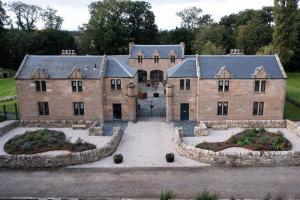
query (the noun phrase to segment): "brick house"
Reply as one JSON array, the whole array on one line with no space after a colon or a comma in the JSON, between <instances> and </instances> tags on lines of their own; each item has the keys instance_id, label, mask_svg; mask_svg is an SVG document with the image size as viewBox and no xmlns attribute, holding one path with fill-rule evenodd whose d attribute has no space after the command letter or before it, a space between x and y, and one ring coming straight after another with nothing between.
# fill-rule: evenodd
<instances>
[{"instance_id":1,"label":"brick house","mask_svg":"<svg viewBox=\"0 0 300 200\"><path fill-rule=\"evenodd\" d=\"M74 55L74 52L64 51L62 55L54 56L48 56L26 55L16 75L17 90L21 119L25 121L43 120L100 121L122 120L127 121L136 121L138 113L141 109L142 101L148 101L151 105L151 117L155 106L155 98L150 93L147 100L141 100L136 97L141 88L149 87L149 82L154 88L159 83L164 86L165 90L160 96L162 104L165 108L163 111L167 121L174 121L187 120L194 121L217 120L278 120L283 119L286 85L287 77L277 55L267 56L248 56L239 54L221 55L185 55L183 43L176 45L138 45L129 43L129 55L80 56Z\"/></svg>"}]
</instances>

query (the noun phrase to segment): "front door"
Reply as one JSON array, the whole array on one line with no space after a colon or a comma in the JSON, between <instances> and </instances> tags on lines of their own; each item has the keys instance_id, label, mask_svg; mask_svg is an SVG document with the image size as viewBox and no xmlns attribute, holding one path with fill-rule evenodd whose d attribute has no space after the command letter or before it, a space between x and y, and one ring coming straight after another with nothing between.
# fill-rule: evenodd
<instances>
[{"instance_id":1,"label":"front door","mask_svg":"<svg viewBox=\"0 0 300 200\"><path fill-rule=\"evenodd\" d=\"M187 103L181 103L181 118L182 122L184 120L189 120L189 104Z\"/></svg>"},{"instance_id":2,"label":"front door","mask_svg":"<svg viewBox=\"0 0 300 200\"><path fill-rule=\"evenodd\" d=\"M113 104L113 119L116 120L121 120L122 118L122 111L121 104Z\"/></svg>"}]
</instances>

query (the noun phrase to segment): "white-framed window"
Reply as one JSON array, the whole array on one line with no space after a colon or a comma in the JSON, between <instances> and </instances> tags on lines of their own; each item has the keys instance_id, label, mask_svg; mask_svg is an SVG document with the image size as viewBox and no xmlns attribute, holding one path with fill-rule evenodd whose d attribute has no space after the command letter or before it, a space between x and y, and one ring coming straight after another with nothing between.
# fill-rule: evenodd
<instances>
[{"instance_id":1,"label":"white-framed window","mask_svg":"<svg viewBox=\"0 0 300 200\"><path fill-rule=\"evenodd\" d=\"M190 90L190 79L180 79L180 90Z\"/></svg>"},{"instance_id":2,"label":"white-framed window","mask_svg":"<svg viewBox=\"0 0 300 200\"><path fill-rule=\"evenodd\" d=\"M73 109L74 115L84 115L84 103L82 102L73 102Z\"/></svg>"},{"instance_id":3,"label":"white-framed window","mask_svg":"<svg viewBox=\"0 0 300 200\"><path fill-rule=\"evenodd\" d=\"M257 92L265 92L266 84L266 80L256 80L255 82L254 91Z\"/></svg>"},{"instance_id":4,"label":"white-framed window","mask_svg":"<svg viewBox=\"0 0 300 200\"><path fill-rule=\"evenodd\" d=\"M228 92L229 90L229 80L219 80L218 83L218 91L221 92Z\"/></svg>"},{"instance_id":5,"label":"white-framed window","mask_svg":"<svg viewBox=\"0 0 300 200\"><path fill-rule=\"evenodd\" d=\"M254 102L253 105L253 115L256 115L254 116L259 115L263 115L264 111L264 102Z\"/></svg>"},{"instance_id":6,"label":"white-framed window","mask_svg":"<svg viewBox=\"0 0 300 200\"><path fill-rule=\"evenodd\" d=\"M217 115L221 115L226 116L228 115L228 102L218 102L217 105Z\"/></svg>"},{"instance_id":7,"label":"white-framed window","mask_svg":"<svg viewBox=\"0 0 300 200\"><path fill-rule=\"evenodd\" d=\"M121 79L111 79L111 90L121 90Z\"/></svg>"},{"instance_id":8,"label":"white-framed window","mask_svg":"<svg viewBox=\"0 0 300 200\"><path fill-rule=\"evenodd\" d=\"M138 63L143 63L143 56L142 55L138 55L137 57L138 61Z\"/></svg>"},{"instance_id":9,"label":"white-framed window","mask_svg":"<svg viewBox=\"0 0 300 200\"><path fill-rule=\"evenodd\" d=\"M46 81L35 81L36 89L37 92L46 92Z\"/></svg>"},{"instance_id":10,"label":"white-framed window","mask_svg":"<svg viewBox=\"0 0 300 200\"><path fill-rule=\"evenodd\" d=\"M155 56L154 57L154 63L159 63L159 56L157 55Z\"/></svg>"},{"instance_id":11,"label":"white-framed window","mask_svg":"<svg viewBox=\"0 0 300 200\"><path fill-rule=\"evenodd\" d=\"M71 84L72 88L72 92L82 92L83 90L83 86L82 81L72 81Z\"/></svg>"},{"instance_id":12,"label":"white-framed window","mask_svg":"<svg viewBox=\"0 0 300 200\"><path fill-rule=\"evenodd\" d=\"M170 58L171 63L175 63L176 59L175 55L171 55Z\"/></svg>"}]
</instances>

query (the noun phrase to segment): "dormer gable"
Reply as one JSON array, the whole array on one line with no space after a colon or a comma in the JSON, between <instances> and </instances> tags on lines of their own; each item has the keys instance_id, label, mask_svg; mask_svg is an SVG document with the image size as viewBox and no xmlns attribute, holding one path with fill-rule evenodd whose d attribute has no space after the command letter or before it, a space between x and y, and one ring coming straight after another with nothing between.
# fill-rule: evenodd
<instances>
[{"instance_id":1,"label":"dormer gable","mask_svg":"<svg viewBox=\"0 0 300 200\"><path fill-rule=\"evenodd\" d=\"M174 50L173 48L169 54L168 55L170 59L172 56L175 56L176 59L178 56Z\"/></svg>"},{"instance_id":2,"label":"dormer gable","mask_svg":"<svg viewBox=\"0 0 300 200\"><path fill-rule=\"evenodd\" d=\"M45 68L41 68L39 65L34 72L32 74L32 78L37 79L45 79L49 78L49 76L46 69Z\"/></svg>"},{"instance_id":3,"label":"dormer gable","mask_svg":"<svg viewBox=\"0 0 300 200\"><path fill-rule=\"evenodd\" d=\"M270 77L269 74L268 74L263 66L259 66L261 67L256 67L254 73L252 74L252 78L255 79L266 79Z\"/></svg>"},{"instance_id":4,"label":"dormer gable","mask_svg":"<svg viewBox=\"0 0 300 200\"><path fill-rule=\"evenodd\" d=\"M224 67L221 67L219 71L215 76L215 78L222 79L229 79L233 78L233 74L225 67L227 66L222 66Z\"/></svg>"},{"instance_id":5,"label":"dormer gable","mask_svg":"<svg viewBox=\"0 0 300 200\"><path fill-rule=\"evenodd\" d=\"M144 54L140 48L136 54L136 58L137 57L141 56L144 57Z\"/></svg>"},{"instance_id":6,"label":"dormer gable","mask_svg":"<svg viewBox=\"0 0 300 200\"><path fill-rule=\"evenodd\" d=\"M68 78L73 79L83 79L85 77L83 73L82 73L80 69L75 66L69 75Z\"/></svg>"},{"instance_id":7,"label":"dormer gable","mask_svg":"<svg viewBox=\"0 0 300 200\"><path fill-rule=\"evenodd\" d=\"M154 57L158 56L159 57L160 57L160 53L159 53L158 49L155 49L155 50L152 55Z\"/></svg>"}]
</instances>

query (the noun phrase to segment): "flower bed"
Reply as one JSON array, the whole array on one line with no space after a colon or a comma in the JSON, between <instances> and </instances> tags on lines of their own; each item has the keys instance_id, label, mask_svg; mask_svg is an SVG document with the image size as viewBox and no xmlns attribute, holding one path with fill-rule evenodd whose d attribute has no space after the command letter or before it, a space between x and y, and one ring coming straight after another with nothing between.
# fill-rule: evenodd
<instances>
[{"instance_id":1,"label":"flower bed","mask_svg":"<svg viewBox=\"0 0 300 200\"><path fill-rule=\"evenodd\" d=\"M291 150L292 146L291 142L286 139L281 132L273 133L269 132L262 128L260 129L249 129L230 137L229 139L223 142L204 142L196 145L197 148L211 150L216 152L227 148L234 147L240 147L255 151L287 151Z\"/></svg>"},{"instance_id":2,"label":"flower bed","mask_svg":"<svg viewBox=\"0 0 300 200\"><path fill-rule=\"evenodd\" d=\"M4 146L4 150L9 154L17 155L24 154L33 154L56 150L66 150L72 152L80 152L88 150L95 149L96 145L84 142L80 138L74 143L69 142L66 138L65 134L63 132L45 129L40 129L42 130L24 132L24 134L14 136L14 137L7 141Z\"/></svg>"}]
</instances>

